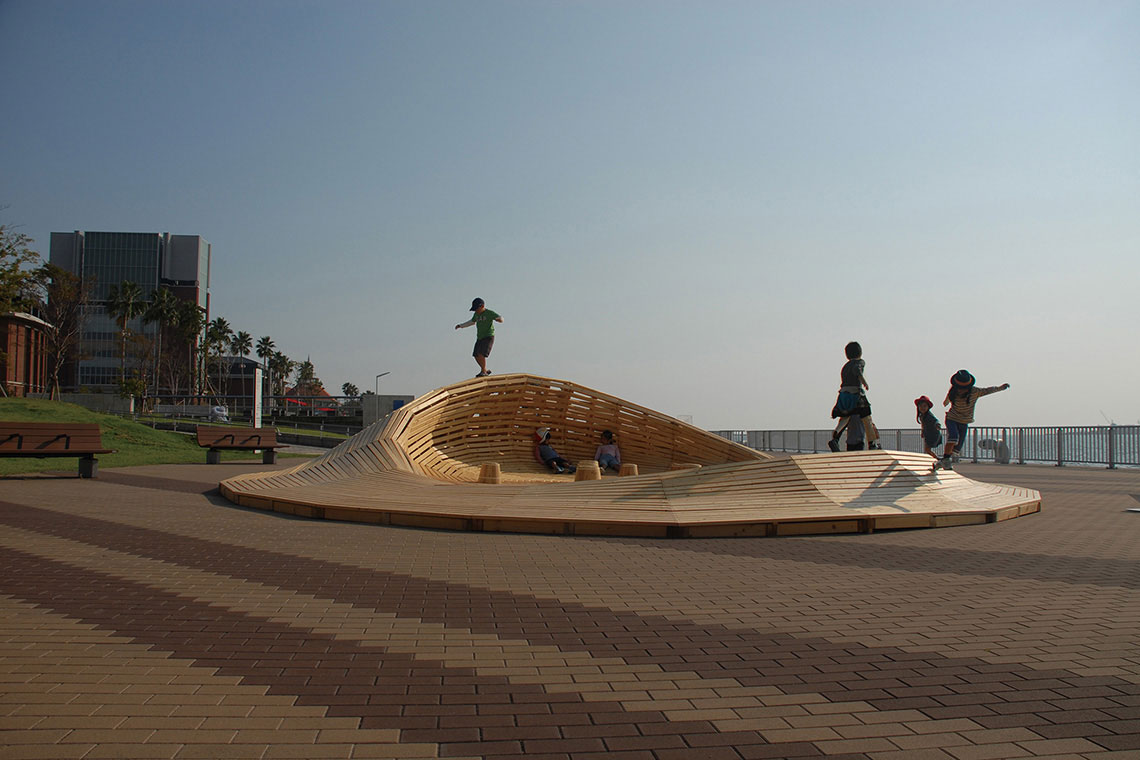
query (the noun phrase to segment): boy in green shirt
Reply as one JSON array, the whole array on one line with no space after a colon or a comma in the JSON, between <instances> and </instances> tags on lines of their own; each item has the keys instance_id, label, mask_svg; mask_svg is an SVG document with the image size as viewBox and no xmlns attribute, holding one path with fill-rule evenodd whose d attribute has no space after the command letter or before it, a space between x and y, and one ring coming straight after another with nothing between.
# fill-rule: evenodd
<instances>
[{"instance_id":1,"label":"boy in green shirt","mask_svg":"<svg viewBox=\"0 0 1140 760\"><path fill-rule=\"evenodd\" d=\"M477 338L473 352L473 356L480 368L480 372L475 377L482 377L492 374L486 367L486 359L490 353L494 342L495 322L503 323L502 317L495 312L486 308L483 298L474 298L470 311L474 312L471 320L456 325L454 329L460 329L473 325L477 326Z\"/></svg>"}]
</instances>

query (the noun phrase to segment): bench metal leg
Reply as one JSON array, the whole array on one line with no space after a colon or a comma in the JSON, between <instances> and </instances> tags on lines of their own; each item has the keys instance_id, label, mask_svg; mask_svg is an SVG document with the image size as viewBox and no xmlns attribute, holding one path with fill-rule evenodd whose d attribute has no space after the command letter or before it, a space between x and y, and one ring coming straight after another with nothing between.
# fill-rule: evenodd
<instances>
[{"instance_id":1,"label":"bench metal leg","mask_svg":"<svg viewBox=\"0 0 1140 760\"><path fill-rule=\"evenodd\" d=\"M96 477L98 470L98 460L93 456L86 456L79 458L78 471L79 477L84 478L92 478Z\"/></svg>"},{"instance_id":2,"label":"bench metal leg","mask_svg":"<svg viewBox=\"0 0 1140 760\"><path fill-rule=\"evenodd\" d=\"M217 449L208 449L206 460L207 464L220 464L221 458L221 451Z\"/></svg>"},{"instance_id":3,"label":"bench metal leg","mask_svg":"<svg viewBox=\"0 0 1140 760\"><path fill-rule=\"evenodd\" d=\"M267 449L262 452L263 460L262 458L263 464L276 464L277 458L277 453L276 449Z\"/></svg>"}]
</instances>

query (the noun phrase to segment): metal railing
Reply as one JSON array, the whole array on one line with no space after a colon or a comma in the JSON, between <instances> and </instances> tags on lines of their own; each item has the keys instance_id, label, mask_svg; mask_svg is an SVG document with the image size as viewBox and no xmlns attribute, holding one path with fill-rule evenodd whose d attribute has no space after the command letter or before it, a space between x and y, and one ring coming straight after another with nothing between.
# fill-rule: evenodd
<instances>
[{"instance_id":1,"label":"metal railing","mask_svg":"<svg viewBox=\"0 0 1140 760\"><path fill-rule=\"evenodd\" d=\"M971 427L967 434L967 440L959 446L957 453L960 459L975 462L1008 463L1048 463L1058 465L1101 465L1111 469L1118 467L1140 467L1140 426L1107 426L1029 427ZM718 430L713 433L758 450L794 453L817 453L830 451L826 445L832 434L832 430ZM882 448L921 453L924 449L920 429L879 429Z\"/></svg>"}]
</instances>

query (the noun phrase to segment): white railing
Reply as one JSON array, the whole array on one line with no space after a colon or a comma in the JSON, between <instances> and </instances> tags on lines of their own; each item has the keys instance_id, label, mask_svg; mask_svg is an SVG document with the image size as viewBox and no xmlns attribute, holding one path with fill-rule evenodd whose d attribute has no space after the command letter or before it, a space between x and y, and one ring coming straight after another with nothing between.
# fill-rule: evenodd
<instances>
[{"instance_id":1,"label":"white railing","mask_svg":"<svg viewBox=\"0 0 1140 760\"><path fill-rule=\"evenodd\" d=\"M977 462L1016 463L1049 463L1057 465L1102 465L1111 469L1122 466L1140 468L1140 426L1112 426L1027 427L970 427L966 441L956 452L962 460ZM758 450L794 453L817 453L829 451L827 445L832 430L718 430L713 433ZM916 429L880 429L882 448L913 452L923 452L920 430Z\"/></svg>"}]
</instances>

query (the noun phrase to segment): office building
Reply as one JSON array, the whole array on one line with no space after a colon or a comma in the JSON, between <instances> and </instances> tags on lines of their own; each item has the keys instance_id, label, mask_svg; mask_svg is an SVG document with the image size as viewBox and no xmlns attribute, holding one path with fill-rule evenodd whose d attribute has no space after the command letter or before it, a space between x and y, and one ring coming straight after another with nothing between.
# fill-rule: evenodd
<instances>
[{"instance_id":1,"label":"office building","mask_svg":"<svg viewBox=\"0 0 1140 760\"><path fill-rule=\"evenodd\" d=\"M79 361L66 369L60 383L69 390L117 391L120 366L119 327L106 308L110 290L127 280L138 284L146 301L155 289L166 288L180 299L193 302L209 314L209 282L211 245L200 236L153 233L76 231L51 233L50 262L77 275L92 285L90 304L85 314ZM158 328L137 318L127 324L133 333L153 338Z\"/></svg>"}]
</instances>

